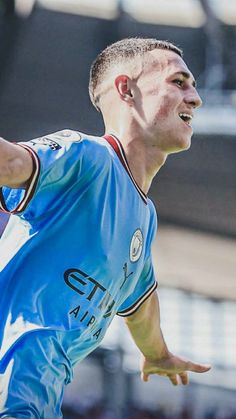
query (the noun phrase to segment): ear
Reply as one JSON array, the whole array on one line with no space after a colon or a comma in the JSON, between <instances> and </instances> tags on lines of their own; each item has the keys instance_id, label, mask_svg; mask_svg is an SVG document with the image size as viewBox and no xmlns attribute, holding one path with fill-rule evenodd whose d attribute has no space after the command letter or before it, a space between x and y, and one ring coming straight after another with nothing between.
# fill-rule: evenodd
<instances>
[{"instance_id":1,"label":"ear","mask_svg":"<svg viewBox=\"0 0 236 419\"><path fill-rule=\"evenodd\" d=\"M132 83L130 78L126 75L120 75L116 77L115 81L115 85L118 93L121 99L125 101L130 103L133 102L133 96L131 86Z\"/></svg>"}]
</instances>

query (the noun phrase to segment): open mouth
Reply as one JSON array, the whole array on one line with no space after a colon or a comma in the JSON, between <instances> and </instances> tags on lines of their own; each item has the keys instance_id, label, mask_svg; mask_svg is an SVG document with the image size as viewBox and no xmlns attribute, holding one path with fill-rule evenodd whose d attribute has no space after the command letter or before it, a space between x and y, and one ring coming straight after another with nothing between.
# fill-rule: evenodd
<instances>
[{"instance_id":1,"label":"open mouth","mask_svg":"<svg viewBox=\"0 0 236 419\"><path fill-rule=\"evenodd\" d=\"M179 117L189 126L191 126L191 122L193 117L192 115L185 113L179 113Z\"/></svg>"}]
</instances>

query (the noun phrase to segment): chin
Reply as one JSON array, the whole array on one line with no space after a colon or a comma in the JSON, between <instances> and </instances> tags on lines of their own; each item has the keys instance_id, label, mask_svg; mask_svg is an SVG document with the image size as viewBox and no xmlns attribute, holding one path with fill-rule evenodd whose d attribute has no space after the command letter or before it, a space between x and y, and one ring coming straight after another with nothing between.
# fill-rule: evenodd
<instances>
[{"instance_id":1,"label":"chin","mask_svg":"<svg viewBox=\"0 0 236 419\"><path fill-rule=\"evenodd\" d=\"M185 151L189 149L191 145L191 137L187 138L182 138L178 140L180 141L175 141L175 145L173 145L169 151L171 153L177 153L183 151Z\"/></svg>"},{"instance_id":2,"label":"chin","mask_svg":"<svg viewBox=\"0 0 236 419\"><path fill-rule=\"evenodd\" d=\"M191 140L193 133L192 129L188 128L186 128L186 126L180 130L179 126L175 126L165 132L164 139L162 143L165 148L166 146L166 152L169 153L176 153L187 150L191 147Z\"/></svg>"},{"instance_id":3,"label":"chin","mask_svg":"<svg viewBox=\"0 0 236 419\"><path fill-rule=\"evenodd\" d=\"M181 149L184 151L184 150L188 150L191 146L191 139L190 139L184 143Z\"/></svg>"},{"instance_id":4,"label":"chin","mask_svg":"<svg viewBox=\"0 0 236 419\"><path fill-rule=\"evenodd\" d=\"M189 150L188 149L190 148L191 144L191 137L193 136L184 136L186 137L182 137L179 142L179 151Z\"/></svg>"}]
</instances>

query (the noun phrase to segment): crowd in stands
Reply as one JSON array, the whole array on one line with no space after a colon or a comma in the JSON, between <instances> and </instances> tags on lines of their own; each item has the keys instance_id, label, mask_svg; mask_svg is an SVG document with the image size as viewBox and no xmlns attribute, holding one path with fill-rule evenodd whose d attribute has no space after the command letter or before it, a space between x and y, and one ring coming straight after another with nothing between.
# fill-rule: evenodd
<instances>
[{"instance_id":1,"label":"crowd in stands","mask_svg":"<svg viewBox=\"0 0 236 419\"><path fill-rule=\"evenodd\" d=\"M195 411L190 407L184 407L181 411L177 410L174 411L167 408L159 408L154 411L146 408L139 408L135 406L129 406L121 412L117 412L111 408L103 406L102 404L98 404L89 408L83 409L79 412L79 411L76 412L68 407L64 407L63 414L63 419L196 419ZM231 409L220 408L222 409L211 409L207 411L202 415L198 419L236 419L236 408L233 412Z\"/></svg>"}]
</instances>

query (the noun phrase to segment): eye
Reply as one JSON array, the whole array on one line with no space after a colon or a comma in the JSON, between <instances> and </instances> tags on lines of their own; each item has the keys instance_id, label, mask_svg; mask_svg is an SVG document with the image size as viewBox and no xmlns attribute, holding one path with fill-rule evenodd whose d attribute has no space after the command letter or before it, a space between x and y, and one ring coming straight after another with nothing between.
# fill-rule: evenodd
<instances>
[{"instance_id":1,"label":"eye","mask_svg":"<svg viewBox=\"0 0 236 419\"><path fill-rule=\"evenodd\" d=\"M175 79L174 78L173 83L176 84L181 87L184 85L184 80L180 79Z\"/></svg>"}]
</instances>

